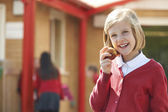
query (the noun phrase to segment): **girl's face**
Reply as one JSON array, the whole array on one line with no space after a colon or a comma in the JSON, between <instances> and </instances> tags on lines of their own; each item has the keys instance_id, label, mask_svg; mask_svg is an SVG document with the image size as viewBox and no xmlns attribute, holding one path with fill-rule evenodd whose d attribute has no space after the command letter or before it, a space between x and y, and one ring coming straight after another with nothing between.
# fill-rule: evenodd
<instances>
[{"instance_id":1,"label":"girl's face","mask_svg":"<svg viewBox=\"0 0 168 112\"><path fill-rule=\"evenodd\" d=\"M138 55L139 53L138 51L134 50L133 50L135 46L136 42L134 37L133 34L131 27L131 25L129 23L125 21L120 21L122 22L115 23L111 28L110 27L108 31L110 38L110 39L114 48L122 55L125 62L126 62L132 59Z\"/></svg>"}]
</instances>

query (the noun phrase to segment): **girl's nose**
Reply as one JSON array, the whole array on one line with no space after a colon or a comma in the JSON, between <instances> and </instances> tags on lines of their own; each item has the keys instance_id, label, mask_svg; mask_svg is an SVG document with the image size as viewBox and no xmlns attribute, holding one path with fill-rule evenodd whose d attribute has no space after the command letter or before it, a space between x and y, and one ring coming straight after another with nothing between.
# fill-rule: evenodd
<instances>
[{"instance_id":1,"label":"girl's nose","mask_svg":"<svg viewBox=\"0 0 168 112\"><path fill-rule=\"evenodd\" d=\"M121 35L118 35L117 41L123 41L124 40L124 36L120 34Z\"/></svg>"}]
</instances>

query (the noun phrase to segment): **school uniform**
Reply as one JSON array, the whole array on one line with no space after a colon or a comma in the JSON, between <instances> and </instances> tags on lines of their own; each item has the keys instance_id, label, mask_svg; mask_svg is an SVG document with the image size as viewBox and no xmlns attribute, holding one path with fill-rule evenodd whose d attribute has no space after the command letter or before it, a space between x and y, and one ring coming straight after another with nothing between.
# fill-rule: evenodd
<instances>
[{"instance_id":1,"label":"school uniform","mask_svg":"<svg viewBox=\"0 0 168 112\"><path fill-rule=\"evenodd\" d=\"M63 99L64 97L61 84L60 76L59 74L57 79L51 78L53 79L43 80L39 77L39 74L37 74L36 84L35 84L38 94L38 101L36 105L36 110L42 110L44 111L48 110L57 112L59 111L60 99Z\"/></svg>"},{"instance_id":2,"label":"school uniform","mask_svg":"<svg viewBox=\"0 0 168 112\"><path fill-rule=\"evenodd\" d=\"M140 54L130 61L126 63L122 62L122 57L118 56L112 62L111 74L106 74L101 71L100 70L100 75L94 88L90 96L90 104L94 112L168 112L168 103L167 84L167 80L163 69L161 65L157 62L152 59L149 59L144 56L142 52Z\"/></svg>"}]
</instances>

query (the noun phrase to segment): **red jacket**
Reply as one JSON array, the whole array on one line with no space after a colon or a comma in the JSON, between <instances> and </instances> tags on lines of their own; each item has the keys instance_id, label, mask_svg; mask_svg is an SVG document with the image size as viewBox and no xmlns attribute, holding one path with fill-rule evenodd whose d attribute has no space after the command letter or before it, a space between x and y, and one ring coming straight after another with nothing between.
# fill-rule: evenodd
<instances>
[{"instance_id":1,"label":"red jacket","mask_svg":"<svg viewBox=\"0 0 168 112\"><path fill-rule=\"evenodd\" d=\"M126 75L123 79L122 74L115 63L112 63L112 73L110 74L101 73L97 82L90 96L90 104L94 112L168 112L168 103L167 84L167 80L163 69L162 66L155 61L151 59L148 63L138 68L127 75Z\"/></svg>"},{"instance_id":2,"label":"red jacket","mask_svg":"<svg viewBox=\"0 0 168 112\"><path fill-rule=\"evenodd\" d=\"M60 74L57 79L43 80L39 77L38 73L38 71L36 76L37 76L34 86L35 84L35 88L36 88L38 92L38 96L40 96L41 93L48 92L53 92L58 94L58 96L59 94L62 100L64 97L62 89L61 81L60 76Z\"/></svg>"},{"instance_id":3,"label":"red jacket","mask_svg":"<svg viewBox=\"0 0 168 112\"><path fill-rule=\"evenodd\" d=\"M99 76L97 73L95 73L92 78L93 78L93 81L95 85L97 81Z\"/></svg>"}]
</instances>

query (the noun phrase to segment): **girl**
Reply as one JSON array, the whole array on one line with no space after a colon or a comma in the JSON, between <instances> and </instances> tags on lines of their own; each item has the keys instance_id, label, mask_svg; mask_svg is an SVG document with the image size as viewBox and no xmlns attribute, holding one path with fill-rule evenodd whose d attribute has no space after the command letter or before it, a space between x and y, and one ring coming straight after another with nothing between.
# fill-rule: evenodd
<instances>
[{"instance_id":1,"label":"girl","mask_svg":"<svg viewBox=\"0 0 168 112\"><path fill-rule=\"evenodd\" d=\"M144 33L137 18L136 14L133 10L129 9L116 9L109 14L106 19L104 29L104 43L105 47L100 51L100 63L101 69L99 78L90 96L90 105L94 112L168 112L168 104L167 83L166 77L162 67L159 63L152 59L148 59L143 53L142 50L145 45L145 38ZM106 58L113 55L108 52L110 47L113 47L120 55L111 60L112 59Z\"/></svg>"},{"instance_id":2,"label":"girl","mask_svg":"<svg viewBox=\"0 0 168 112\"><path fill-rule=\"evenodd\" d=\"M54 67L54 66L51 61L50 54L46 52L43 52L40 59L40 67L37 74L36 86L38 93L39 98L37 104L36 110L39 110L39 112L59 112L60 97L62 100L63 98L63 92L62 92L60 76L58 69Z\"/></svg>"}]
</instances>

